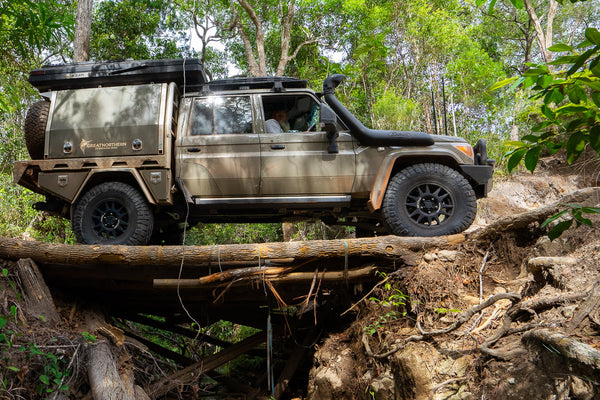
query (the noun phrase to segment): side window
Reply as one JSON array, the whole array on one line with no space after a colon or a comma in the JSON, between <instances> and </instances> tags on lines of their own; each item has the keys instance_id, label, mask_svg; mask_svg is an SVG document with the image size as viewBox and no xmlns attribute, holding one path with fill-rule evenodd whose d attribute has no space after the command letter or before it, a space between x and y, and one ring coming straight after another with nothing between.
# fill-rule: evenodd
<instances>
[{"instance_id":1,"label":"side window","mask_svg":"<svg viewBox=\"0 0 600 400\"><path fill-rule=\"evenodd\" d=\"M318 125L320 108L316 100L312 97L308 95L302 95L290 94L288 95L266 95L262 96L263 108L265 119L265 129L267 133L292 132L299 132L312 130L316 130Z\"/></svg>"},{"instance_id":2,"label":"side window","mask_svg":"<svg viewBox=\"0 0 600 400\"><path fill-rule=\"evenodd\" d=\"M253 125L251 101L249 96L211 96L209 97L197 98L194 100L192 117L190 135L232 134L241 133L253 133Z\"/></svg>"}]
</instances>

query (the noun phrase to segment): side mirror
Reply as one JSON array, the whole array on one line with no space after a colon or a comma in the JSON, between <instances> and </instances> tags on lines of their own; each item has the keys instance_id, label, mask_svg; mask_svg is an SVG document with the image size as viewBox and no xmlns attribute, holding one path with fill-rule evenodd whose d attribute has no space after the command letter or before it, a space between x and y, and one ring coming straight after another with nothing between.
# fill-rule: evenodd
<instances>
[{"instance_id":1,"label":"side mirror","mask_svg":"<svg viewBox=\"0 0 600 400\"><path fill-rule=\"evenodd\" d=\"M328 153L339 153L337 142L337 138L339 137L339 133L337 123L337 116L333 110L329 106L325 104L321 104L319 122L323 130L327 132L327 136L329 140Z\"/></svg>"}]
</instances>

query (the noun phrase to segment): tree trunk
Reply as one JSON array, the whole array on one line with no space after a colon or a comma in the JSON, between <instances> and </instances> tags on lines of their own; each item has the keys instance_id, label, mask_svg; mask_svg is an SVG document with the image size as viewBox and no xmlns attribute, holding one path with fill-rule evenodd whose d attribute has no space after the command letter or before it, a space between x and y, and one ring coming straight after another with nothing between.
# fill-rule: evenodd
<instances>
[{"instance_id":1,"label":"tree trunk","mask_svg":"<svg viewBox=\"0 0 600 400\"><path fill-rule=\"evenodd\" d=\"M262 23L254 10L247 0L238 0L238 2L252 21L256 31L256 47L258 62L256 64L253 53L249 54L247 43L249 43L249 39L247 37L244 39L245 32L240 20L239 22L238 29L243 38L246 49L246 55L251 66L255 66L256 69L251 68L251 74L254 76L266 76L266 56L265 49L264 30Z\"/></svg>"},{"instance_id":2,"label":"tree trunk","mask_svg":"<svg viewBox=\"0 0 600 400\"><path fill-rule=\"evenodd\" d=\"M524 4L527 12L533 24L536 33L536 37L545 63L548 63L552 61L552 53L548 49L552 43L553 22L556 13L557 5L558 5L556 0L549 0L549 9L546 24L546 30L543 29L539 18L532 4L531 0L524 0Z\"/></svg>"},{"instance_id":3,"label":"tree trunk","mask_svg":"<svg viewBox=\"0 0 600 400\"><path fill-rule=\"evenodd\" d=\"M73 62L84 62L89 60L89 56L90 40L92 19L93 5L93 0L79 0L77 8L74 44L74 53Z\"/></svg>"}]
</instances>

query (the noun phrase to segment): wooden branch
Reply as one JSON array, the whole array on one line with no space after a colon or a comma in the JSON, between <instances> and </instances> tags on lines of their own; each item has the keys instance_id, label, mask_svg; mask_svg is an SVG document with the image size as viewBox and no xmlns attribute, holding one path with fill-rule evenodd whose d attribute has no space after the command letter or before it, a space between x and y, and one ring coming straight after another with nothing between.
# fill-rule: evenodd
<instances>
[{"instance_id":1,"label":"wooden branch","mask_svg":"<svg viewBox=\"0 0 600 400\"><path fill-rule=\"evenodd\" d=\"M29 315L36 319L43 317L53 326L60 322L60 317L55 306L52 296L36 263L30 258L18 260L17 265L18 274L24 291L25 309Z\"/></svg>"},{"instance_id":2,"label":"wooden branch","mask_svg":"<svg viewBox=\"0 0 600 400\"><path fill-rule=\"evenodd\" d=\"M549 205L513 216L509 216L501 218L482 228L471 233L466 237L470 240L489 240L496 237L503 232L512 231L523 229L533 223L541 223L552 215L560 211L560 204L571 203L582 203L588 200L600 198L600 188L594 187L579 190L564 197L560 200Z\"/></svg>"},{"instance_id":3,"label":"wooden branch","mask_svg":"<svg viewBox=\"0 0 600 400\"><path fill-rule=\"evenodd\" d=\"M261 268L252 268L252 272L247 274L244 279L232 281L234 286L246 285L249 280L264 279L275 283L311 282L314 278L315 272L303 272L289 273L282 275L288 268ZM210 282L203 282L199 279L154 279L153 284L154 288L163 289L174 289L178 288L183 289L202 288L215 283L222 284L218 280L211 278ZM347 280L353 280L363 278L373 274L376 269L375 265L359 269L355 269L347 271ZM324 281L334 282L337 281L341 282L345 280L345 276L344 271L333 271L329 272L319 272L318 277ZM281 275L279 276L269 276L271 275Z\"/></svg>"},{"instance_id":4,"label":"wooden branch","mask_svg":"<svg viewBox=\"0 0 600 400\"><path fill-rule=\"evenodd\" d=\"M266 75L266 57L265 48L264 29L262 24L251 4L246 0L237 0L240 5L244 10L252 22L255 28L256 38L255 37L258 60L258 76ZM241 24L241 20L238 20L238 28L243 31L243 25ZM252 60L248 60L249 62Z\"/></svg>"},{"instance_id":5,"label":"wooden branch","mask_svg":"<svg viewBox=\"0 0 600 400\"><path fill-rule=\"evenodd\" d=\"M153 398L158 398L181 385L192 383L196 381L203 373L210 371L232 360L254 348L260 344L266 342L267 336L265 332L260 332L252 336L239 342L220 352L211 356L205 358L201 361L191 365L171 375L160 380L151 386L148 391Z\"/></svg>"},{"instance_id":6,"label":"wooden branch","mask_svg":"<svg viewBox=\"0 0 600 400\"><path fill-rule=\"evenodd\" d=\"M183 261L185 266L215 266L218 262L245 261L259 261L293 258L297 260L304 260L318 257L322 259L349 256L370 256L405 260L414 264L414 251L451 246L464 242L465 236L461 234L431 238L386 236L370 238L331 240L320 240L300 242L282 242L255 244L238 244L207 246L152 246L78 245L55 244L0 237L0 257L13 260L29 257L39 263L47 263L73 265L86 264L127 265L179 266Z\"/></svg>"},{"instance_id":7,"label":"wooden branch","mask_svg":"<svg viewBox=\"0 0 600 400\"><path fill-rule=\"evenodd\" d=\"M180 365L187 366L193 364L195 361L181 354L160 345L130 331L125 331L125 334L129 337L142 344L149 350L163 357L174 361Z\"/></svg>"},{"instance_id":8,"label":"wooden branch","mask_svg":"<svg viewBox=\"0 0 600 400\"><path fill-rule=\"evenodd\" d=\"M503 336L510 334L538 328L541 324L529 324L524 327L516 329L511 329L512 323L522 311L531 312L567 302L580 300L586 296L585 292L570 293L552 296L547 296L529 299L512 305L504 315L501 327L490 337L485 340L479 347L481 352L497 358L508 360L522 355L527 352L523 349L513 349L509 350L497 349L490 349Z\"/></svg>"},{"instance_id":9,"label":"wooden branch","mask_svg":"<svg viewBox=\"0 0 600 400\"><path fill-rule=\"evenodd\" d=\"M199 343L205 342L220 347L227 347L232 345L232 343L207 335L202 333L195 329L190 329L177 325L159 321L139 314L126 314L120 314L122 318L145 325L180 335L193 339Z\"/></svg>"}]
</instances>

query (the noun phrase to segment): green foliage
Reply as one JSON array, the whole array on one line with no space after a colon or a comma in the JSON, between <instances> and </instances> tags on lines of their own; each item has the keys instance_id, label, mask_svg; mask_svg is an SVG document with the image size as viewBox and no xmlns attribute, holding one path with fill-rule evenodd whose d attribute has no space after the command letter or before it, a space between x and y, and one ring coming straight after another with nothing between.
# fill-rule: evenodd
<instances>
[{"instance_id":1,"label":"green foliage","mask_svg":"<svg viewBox=\"0 0 600 400\"><path fill-rule=\"evenodd\" d=\"M128 0L116 1L110 0L100 2L95 6L90 45L90 58L98 60L173 58L181 57L184 53L182 45L187 39L185 30L190 22L184 18L184 14L176 7L172 7L172 3L154 0Z\"/></svg>"},{"instance_id":2,"label":"green foliage","mask_svg":"<svg viewBox=\"0 0 600 400\"><path fill-rule=\"evenodd\" d=\"M532 99L539 101L541 121L532 128L532 133L522 137L520 141L507 143L512 149L506 154L508 171L512 171L523 160L527 169L532 172L535 170L541 153L544 149L553 154L560 150L565 149L568 164L575 162L587 145L600 154L600 32L594 28L587 28L585 32L585 40L575 46L563 44L551 46L551 51L568 53L557 58L548 65L531 64L529 70L516 80L499 83L494 87L501 87L509 84L520 85L522 89L530 89L533 93ZM561 67L557 72L551 67Z\"/></svg>"},{"instance_id":3,"label":"green foliage","mask_svg":"<svg viewBox=\"0 0 600 400\"><path fill-rule=\"evenodd\" d=\"M94 343L97 341L97 337L95 335L91 334L88 332L82 332L82 335L85 341L89 343Z\"/></svg>"},{"instance_id":4,"label":"green foliage","mask_svg":"<svg viewBox=\"0 0 600 400\"><path fill-rule=\"evenodd\" d=\"M402 316L406 316L406 311L401 311L402 306L406 305L406 303L410 298L400 290L390 283L387 280L384 285L383 291L381 298L375 297L371 297L369 300L376 304L380 308L381 312L373 322L362 329L368 334L372 335L383 329L386 325ZM381 272L377 273L384 278L386 278L386 274Z\"/></svg>"},{"instance_id":5,"label":"green foliage","mask_svg":"<svg viewBox=\"0 0 600 400\"><path fill-rule=\"evenodd\" d=\"M506 154L508 171L512 171L523 161L526 168L533 174L543 150L552 154L564 149L569 165L577 160L588 145L600 155L600 32L594 28L586 28L585 33L585 40L574 46L563 44L555 44L548 49L557 53L565 53L546 65L540 64L531 64L530 69L518 78L500 82L493 87L498 88L511 84L513 89L519 85L522 90L532 90L532 98L540 104L540 120L532 129L532 133L523 136L520 141L507 142L507 147L511 148ZM548 235L552 241L572 226L574 222L576 227L593 223L582 214L599 213L600 209L572 204L566 204L568 208L551 217L542 224L542 228L551 226Z\"/></svg>"},{"instance_id":6,"label":"green foliage","mask_svg":"<svg viewBox=\"0 0 600 400\"><path fill-rule=\"evenodd\" d=\"M58 217L46 215L33 209L31 205L38 201L42 201L43 197L13 183L11 177L5 174L0 174L0 212L2 216L0 220L0 236L11 237L15 237L25 235L41 241L64 243L74 243L75 239L70 227L70 223L68 220Z\"/></svg>"},{"instance_id":7,"label":"green foliage","mask_svg":"<svg viewBox=\"0 0 600 400\"><path fill-rule=\"evenodd\" d=\"M0 88L0 114L20 110L23 96L32 93L32 89L25 81L25 74L31 69L38 66L43 62L45 57L50 57L63 51L63 44L71 41L73 36L74 18L71 4L55 0L9 0L0 2ZM3 119L0 115L0 123L4 123ZM1 133L0 138L5 135Z\"/></svg>"},{"instance_id":8,"label":"green foliage","mask_svg":"<svg viewBox=\"0 0 600 400\"><path fill-rule=\"evenodd\" d=\"M496 5L497 1L498 0L476 0L476 4L478 7L489 2L489 13L493 12L494 6ZM510 0L510 2L515 8L519 9L523 9L525 5L524 0ZM586 1L588 0L567 0L573 3ZM564 4L566 0L558 0L556 1L560 4Z\"/></svg>"},{"instance_id":9,"label":"green foliage","mask_svg":"<svg viewBox=\"0 0 600 400\"><path fill-rule=\"evenodd\" d=\"M57 357L56 355L50 352L43 352L35 343L31 343L26 346L21 346L19 350L27 353L27 359L36 359L42 363L42 373L38 376L39 382L37 386L37 391L39 395L45 396L51 393L58 392L66 392L69 390L68 386L63 384L64 379L69 375L69 370L65 367L66 361L62 355Z\"/></svg>"},{"instance_id":10,"label":"green foliage","mask_svg":"<svg viewBox=\"0 0 600 400\"><path fill-rule=\"evenodd\" d=\"M421 106L410 99L404 98L388 91L381 96L373 105L374 121L374 125L380 129L395 129L410 130L415 129L422 115Z\"/></svg>"},{"instance_id":11,"label":"green foliage","mask_svg":"<svg viewBox=\"0 0 600 400\"><path fill-rule=\"evenodd\" d=\"M592 226L592 221L584 216L583 214L600 214L600 208L594 207L587 207L576 204L561 204L560 207L565 207L567 208L552 216L542 223L541 228L552 226L548 232L548 237L553 240L561 236L563 232L570 228L575 221L575 227L578 227L582 225Z\"/></svg>"},{"instance_id":12,"label":"green foliage","mask_svg":"<svg viewBox=\"0 0 600 400\"><path fill-rule=\"evenodd\" d=\"M237 244L250 243L259 243L281 241L282 235L282 231L281 224L200 224L186 232L186 244L191 245Z\"/></svg>"},{"instance_id":13,"label":"green foliage","mask_svg":"<svg viewBox=\"0 0 600 400\"><path fill-rule=\"evenodd\" d=\"M439 314L455 313L459 313L462 311L459 309L450 309L442 307L438 307L440 308L434 308L434 312L438 313Z\"/></svg>"}]
</instances>

